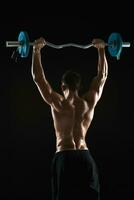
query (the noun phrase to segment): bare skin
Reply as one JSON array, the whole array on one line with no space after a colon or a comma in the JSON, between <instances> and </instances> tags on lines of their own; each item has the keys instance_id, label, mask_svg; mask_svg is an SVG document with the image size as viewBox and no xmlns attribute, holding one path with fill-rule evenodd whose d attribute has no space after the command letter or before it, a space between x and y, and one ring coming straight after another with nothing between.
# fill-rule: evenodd
<instances>
[{"instance_id":1,"label":"bare skin","mask_svg":"<svg viewBox=\"0 0 134 200\"><path fill-rule=\"evenodd\" d=\"M92 121L94 114L94 109L102 95L103 89L107 78L108 72L108 66L105 54L105 42L100 39L95 39L92 41L93 45L98 51L98 66L97 75L93 79L91 83L90 87L86 94L81 97L79 97L77 90L73 91L70 90L62 83L61 87L63 92L63 96L54 91L47 80L45 76L41 61L41 49L46 45L44 38L40 38L35 41L33 48L32 65L31 71L33 79L38 88L39 91L42 97L47 104L50 105L54 124L56 139L56 152L67 150L79 150L88 149L85 138L88 130Z\"/></svg>"}]
</instances>

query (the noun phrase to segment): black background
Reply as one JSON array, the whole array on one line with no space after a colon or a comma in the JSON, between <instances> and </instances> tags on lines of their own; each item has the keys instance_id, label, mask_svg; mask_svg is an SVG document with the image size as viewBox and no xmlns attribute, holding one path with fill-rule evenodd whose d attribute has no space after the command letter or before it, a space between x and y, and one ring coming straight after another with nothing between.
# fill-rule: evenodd
<instances>
[{"instance_id":1,"label":"black background","mask_svg":"<svg viewBox=\"0 0 134 200\"><path fill-rule=\"evenodd\" d=\"M107 41L109 36L112 32L119 32L124 40L131 42L131 47L123 49L120 60L111 57L106 48L106 53L109 66L109 73L102 97L95 110L94 118L86 138L87 144L93 155L99 168L101 188L101 199L105 200L116 199L130 199L133 194L133 169L134 165L133 146L134 139L133 124L133 79L134 66L133 53L134 49L133 38L134 33L133 28L132 12L124 6L124 13L117 9L115 9L115 5L109 5L105 12L98 7L94 9L90 7L87 15L77 14L71 15L69 11L60 15L52 13L46 16L41 5L36 10L29 12L27 9L20 13L16 8L16 13L8 12L1 16L0 49L1 69L0 85L1 93L1 166L1 180L2 184L1 191L1 196L17 199L35 198L38 199L51 199L51 163L55 150L55 138L52 118L49 106L44 102L37 89L32 79L31 72L32 47L27 58L19 59L17 63L11 58L14 48L5 48L5 42L9 40L16 40L20 31L25 30L28 32L31 42L42 36L48 41L57 44L62 44L70 42L85 44L91 43L93 38L101 38ZM83 82L83 86L81 92L86 92L89 86L91 80L97 71L97 51L93 47L86 50L78 49L72 47L59 50L53 49L46 46L42 51L42 61L44 70L47 78L51 85L56 91L61 93L60 88L60 79L63 73L68 69L73 69L81 74ZM127 16L125 12L125 8L128 12ZM111 11L107 12L110 7ZM8 7L10 11L10 4Z\"/></svg>"}]
</instances>

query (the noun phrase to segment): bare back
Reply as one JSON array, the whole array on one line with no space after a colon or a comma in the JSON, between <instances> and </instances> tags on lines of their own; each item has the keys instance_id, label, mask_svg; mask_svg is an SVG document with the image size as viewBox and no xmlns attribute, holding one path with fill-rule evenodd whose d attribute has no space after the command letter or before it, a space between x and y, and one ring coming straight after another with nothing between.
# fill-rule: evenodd
<instances>
[{"instance_id":1,"label":"bare back","mask_svg":"<svg viewBox=\"0 0 134 200\"><path fill-rule=\"evenodd\" d=\"M87 131L90 125L93 118L94 109L102 94L103 88L105 84L107 78L108 72L108 67L107 60L105 54L105 41L98 39L93 39L93 46L98 49L98 58L97 75L93 79L90 86L89 90L83 95L83 98L81 98L77 95L69 96L72 91L68 91L69 87L64 93L64 97L54 91L48 81L47 81L41 61L41 55L40 50L45 46L45 42L43 38L39 38L35 43L33 47L32 66L31 70L33 79L38 88L41 95L46 103L51 106L52 114L56 136L56 151L59 151L71 149L87 149L87 147L85 139Z\"/></svg>"},{"instance_id":2,"label":"bare back","mask_svg":"<svg viewBox=\"0 0 134 200\"><path fill-rule=\"evenodd\" d=\"M56 151L59 151L71 149L87 149L87 146L85 140L86 134L89 127L91 123L93 116L94 111L90 109L87 102L83 99L79 97L75 97L72 102L65 99L63 99L62 104L62 108L58 113L52 106L51 108L54 125L56 136Z\"/></svg>"}]
</instances>

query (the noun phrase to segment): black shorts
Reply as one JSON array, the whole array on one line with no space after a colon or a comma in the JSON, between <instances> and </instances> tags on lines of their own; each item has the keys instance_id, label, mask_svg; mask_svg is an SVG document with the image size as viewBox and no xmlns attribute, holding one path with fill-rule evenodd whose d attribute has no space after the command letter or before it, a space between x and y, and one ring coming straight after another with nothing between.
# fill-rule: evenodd
<instances>
[{"instance_id":1,"label":"black shorts","mask_svg":"<svg viewBox=\"0 0 134 200\"><path fill-rule=\"evenodd\" d=\"M94 160L89 150L67 150L55 153L52 163L52 199L55 200L80 200L78 199L85 200L98 200L99 198L99 178L97 168Z\"/></svg>"}]
</instances>

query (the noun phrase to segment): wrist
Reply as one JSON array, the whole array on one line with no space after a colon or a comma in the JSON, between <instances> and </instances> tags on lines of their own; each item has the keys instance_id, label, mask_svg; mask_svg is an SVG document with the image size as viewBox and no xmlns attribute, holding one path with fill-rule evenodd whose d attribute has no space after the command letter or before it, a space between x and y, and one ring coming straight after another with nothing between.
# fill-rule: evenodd
<instances>
[{"instance_id":1,"label":"wrist","mask_svg":"<svg viewBox=\"0 0 134 200\"><path fill-rule=\"evenodd\" d=\"M33 46L33 53L36 54L40 54L40 48L37 48Z\"/></svg>"},{"instance_id":2,"label":"wrist","mask_svg":"<svg viewBox=\"0 0 134 200\"><path fill-rule=\"evenodd\" d=\"M98 52L102 53L105 52L105 48L98 48Z\"/></svg>"}]
</instances>

